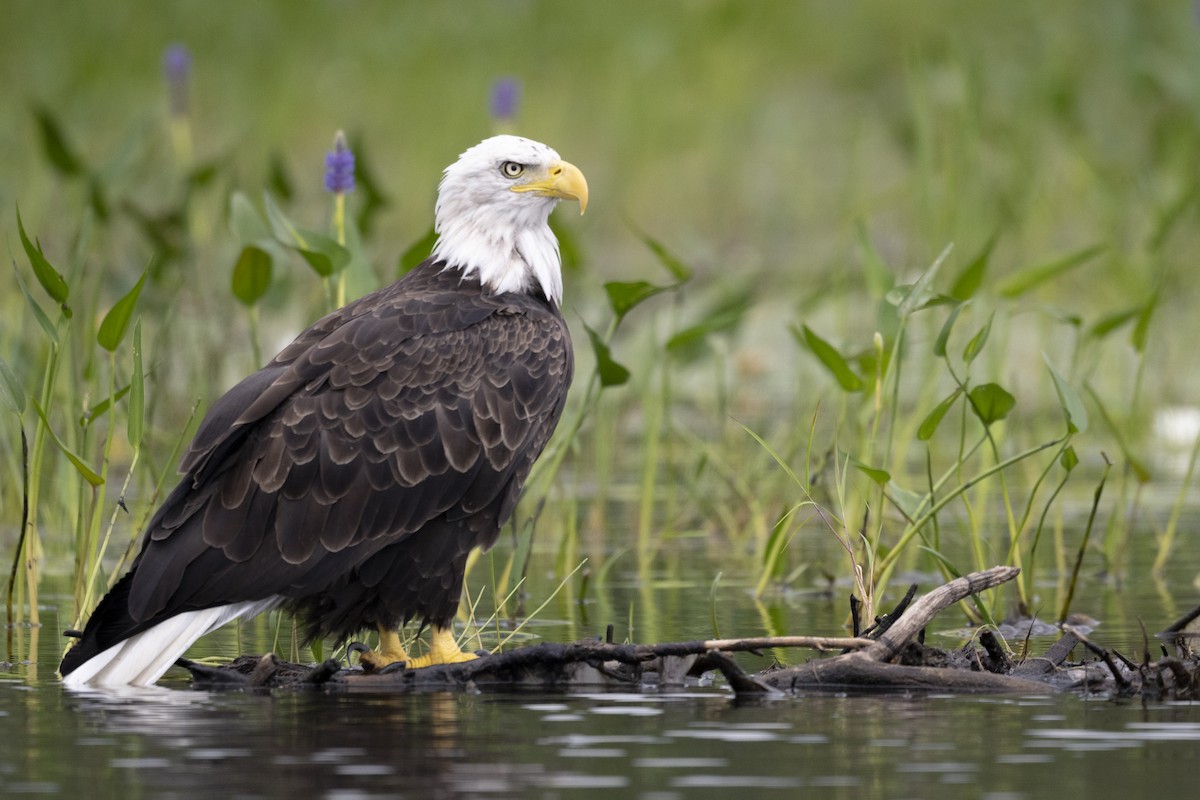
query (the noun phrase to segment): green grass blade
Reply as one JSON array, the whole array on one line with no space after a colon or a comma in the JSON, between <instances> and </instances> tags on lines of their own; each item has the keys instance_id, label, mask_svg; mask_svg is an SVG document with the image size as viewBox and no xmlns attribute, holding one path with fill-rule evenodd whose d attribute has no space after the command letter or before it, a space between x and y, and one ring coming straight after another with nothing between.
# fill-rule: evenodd
<instances>
[{"instance_id":1,"label":"green grass blade","mask_svg":"<svg viewBox=\"0 0 1200 800\"><path fill-rule=\"evenodd\" d=\"M1020 269L1007 276L997 284L997 291L1002 297L1013 299L1024 295L1043 284L1068 272L1082 265L1105 250L1104 245L1093 245L1046 263Z\"/></svg>"},{"instance_id":2,"label":"green grass blade","mask_svg":"<svg viewBox=\"0 0 1200 800\"><path fill-rule=\"evenodd\" d=\"M857 392L862 390L864 386L863 380L851 370L845 358L831 345L814 332L806 325L802 325L799 331L793 326L792 331L798 340L805 344L809 349L834 377L845 392Z\"/></svg>"}]
</instances>

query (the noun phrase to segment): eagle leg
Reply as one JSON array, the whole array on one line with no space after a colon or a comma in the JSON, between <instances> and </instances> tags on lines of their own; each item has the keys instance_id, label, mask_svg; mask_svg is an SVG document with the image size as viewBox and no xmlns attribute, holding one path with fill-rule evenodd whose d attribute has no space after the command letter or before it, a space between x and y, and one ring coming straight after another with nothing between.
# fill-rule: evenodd
<instances>
[{"instance_id":1,"label":"eagle leg","mask_svg":"<svg viewBox=\"0 0 1200 800\"><path fill-rule=\"evenodd\" d=\"M408 668L421 668L435 665L466 662L476 659L476 655L462 651L459 647L450 628L443 628L432 625L430 651L423 656L408 661Z\"/></svg>"},{"instance_id":2,"label":"eagle leg","mask_svg":"<svg viewBox=\"0 0 1200 800\"><path fill-rule=\"evenodd\" d=\"M379 630L380 644L377 650L370 650L360 653L360 662L366 671L377 671L389 665L400 662L411 662L412 660L403 648L397 631L381 626Z\"/></svg>"}]
</instances>

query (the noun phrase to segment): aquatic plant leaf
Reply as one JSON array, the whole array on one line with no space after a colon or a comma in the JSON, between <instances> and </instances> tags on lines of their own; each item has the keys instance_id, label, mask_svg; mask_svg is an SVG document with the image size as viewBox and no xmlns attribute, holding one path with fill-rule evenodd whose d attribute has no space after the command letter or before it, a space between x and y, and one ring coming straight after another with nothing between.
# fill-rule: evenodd
<instances>
[{"instance_id":1,"label":"aquatic plant leaf","mask_svg":"<svg viewBox=\"0 0 1200 800\"><path fill-rule=\"evenodd\" d=\"M845 391L850 392L862 391L864 384L863 380L851 370L847 362L835 348L816 334L807 325L802 325L798 332L793 325L792 331L794 335L811 350L821 363L828 369Z\"/></svg>"},{"instance_id":2,"label":"aquatic plant leaf","mask_svg":"<svg viewBox=\"0 0 1200 800\"><path fill-rule=\"evenodd\" d=\"M141 325L140 319L134 322L133 345L133 368L130 386L127 432L129 442L135 449L140 447L144 432L145 402Z\"/></svg>"},{"instance_id":3,"label":"aquatic plant leaf","mask_svg":"<svg viewBox=\"0 0 1200 800\"><path fill-rule=\"evenodd\" d=\"M1103 338L1139 315L1142 310L1142 305L1109 314L1102 317L1094 323L1089 331L1090 335L1096 338Z\"/></svg>"},{"instance_id":4,"label":"aquatic plant leaf","mask_svg":"<svg viewBox=\"0 0 1200 800\"><path fill-rule=\"evenodd\" d=\"M76 176L85 172L85 164L68 144L57 119L49 110L41 106L35 106L33 110L46 157L57 170L66 176Z\"/></svg>"},{"instance_id":5,"label":"aquatic plant leaf","mask_svg":"<svg viewBox=\"0 0 1200 800\"><path fill-rule=\"evenodd\" d=\"M986 427L1005 418L1015 406L1016 402L1015 397L1002 387L995 383L987 383L974 387L969 393L972 409Z\"/></svg>"},{"instance_id":6,"label":"aquatic plant leaf","mask_svg":"<svg viewBox=\"0 0 1200 800\"><path fill-rule=\"evenodd\" d=\"M432 225L425 234L406 249L399 258L397 276L406 274L431 255L432 250L438 239L438 236Z\"/></svg>"},{"instance_id":7,"label":"aquatic plant leaf","mask_svg":"<svg viewBox=\"0 0 1200 800\"><path fill-rule=\"evenodd\" d=\"M92 469L59 438L52 428L44 411L36 399L31 397L30 399L39 418L42 422L54 443L80 474L91 486L96 487L104 484L104 479Z\"/></svg>"},{"instance_id":8,"label":"aquatic plant leaf","mask_svg":"<svg viewBox=\"0 0 1200 800\"><path fill-rule=\"evenodd\" d=\"M15 277L21 292L39 325L51 341L57 343L59 339L58 331L44 311L33 297L20 273L14 260L12 264Z\"/></svg>"},{"instance_id":9,"label":"aquatic plant leaf","mask_svg":"<svg viewBox=\"0 0 1200 800\"><path fill-rule=\"evenodd\" d=\"M929 288L938 272L953 248L953 244L948 244L934 261L908 289L904 294L897 306L898 312L902 319L920 310L942 304L948 300L953 303L952 299L945 299L934 301Z\"/></svg>"},{"instance_id":10,"label":"aquatic plant leaf","mask_svg":"<svg viewBox=\"0 0 1200 800\"><path fill-rule=\"evenodd\" d=\"M865 474L874 482L881 487L885 486L892 480L889 472L883 469L870 466L851 456L850 459L850 464Z\"/></svg>"},{"instance_id":11,"label":"aquatic plant leaf","mask_svg":"<svg viewBox=\"0 0 1200 800\"><path fill-rule=\"evenodd\" d=\"M642 241L655 255L661 264L665 267L680 284L687 282L692 277L693 271L680 260L668 251L666 247L657 240L640 231L635 231Z\"/></svg>"},{"instance_id":12,"label":"aquatic plant leaf","mask_svg":"<svg viewBox=\"0 0 1200 800\"><path fill-rule=\"evenodd\" d=\"M740 323L751 304L752 296L749 292L739 291L724 296L702 314L700 322L676 332L666 343L666 348L673 356L688 360L694 359L702 355L705 351L703 344L711 334L733 329Z\"/></svg>"},{"instance_id":13,"label":"aquatic plant leaf","mask_svg":"<svg viewBox=\"0 0 1200 800\"><path fill-rule=\"evenodd\" d=\"M272 194L281 198L286 203L294 197L294 183L290 176L286 163L282 155L277 151L273 151L269 157L268 166L267 185Z\"/></svg>"},{"instance_id":14,"label":"aquatic plant leaf","mask_svg":"<svg viewBox=\"0 0 1200 800\"><path fill-rule=\"evenodd\" d=\"M596 360L596 368L602 387L621 385L627 382L630 376L629 370L612 358L609 346L595 330L585 324L584 326L591 342Z\"/></svg>"},{"instance_id":15,"label":"aquatic plant leaf","mask_svg":"<svg viewBox=\"0 0 1200 800\"><path fill-rule=\"evenodd\" d=\"M972 338L964 349L963 355L963 359L966 364L970 364L979 355L986 343L989 336L994 318L994 311L989 317L987 322Z\"/></svg>"},{"instance_id":16,"label":"aquatic plant leaf","mask_svg":"<svg viewBox=\"0 0 1200 800\"><path fill-rule=\"evenodd\" d=\"M1076 452L1072 446L1068 446L1063 452L1059 460L1061 466L1068 472L1072 471L1079 463L1079 459Z\"/></svg>"},{"instance_id":17,"label":"aquatic plant leaf","mask_svg":"<svg viewBox=\"0 0 1200 800\"><path fill-rule=\"evenodd\" d=\"M262 298L269 288L272 275L272 258L268 252L254 245L248 245L243 248L233 269L231 277L231 289L236 298L247 307L252 306Z\"/></svg>"},{"instance_id":18,"label":"aquatic plant leaf","mask_svg":"<svg viewBox=\"0 0 1200 800\"><path fill-rule=\"evenodd\" d=\"M114 304L102 321L97 334L97 342L101 347L110 352L114 352L126 335L133 312L147 277L150 272L150 266L143 272L134 287Z\"/></svg>"},{"instance_id":19,"label":"aquatic plant leaf","mask_svg":"<svg viewBox=\"0 0 1200 800\"><path fill-rule=\"evenodd\" d=\"M935 342L933 350L934 355L940 358L945 357L949 337L953 327L961 311L968 305L970 301L966 301L956 304L943 325Z\"/></svg>"},{"instance_id":20,"label":"aquatic plant leaf","mask_svg":"<svg viewBox=\"0 0 1200 800\"><path fill-rule=\"evenodd\" d=\"M946 414L961 394L962 389L955 389L952 393L941 401L924 419L919 426L917 435L919 440L924 441L930 440Z\"/></svg>"},{"instance_id":21,"label":"aquatic plant leaf","mask_svg":"<svg viewBox=\"0 0 1200 800\"><path fill-rule=\"evenodd\" d=\"M617 319L618 326L627 313L638 305L651 297L668 290L671 287L659 287L644 281L634 281L630 282L609 282L603 285L611 307Z\"/></svg>"},{"instance_id":22,"label":"aquatic plant leaf","mask_svg":"<svg viewBox=\"0 0 1200 800\"><path fill-rule=\"evenodd\" d=\"M978 291L981 285L989 263L991 254L998 238L998 234L993 234L984 246L980 253L966 265L956 278L950 290L950 295L960 300L966 301L973 297Z\"/></svg>"},{"instance_id":23,"label":"aquatic plant leaf","mask_svg":"<svg viewBox=\"0 0 1200 800\"><path fill-rule=\"evenodd\" d=\"M0 396L3 396L5 402L16 414L22 415L26 407L26 396L24 388L4 358L0 355Z\"/></svg>"},{"instance_id":24,"label":"aquatic plant leaf","mask_svg":"<svg viewBox=\"0 0 1200 800\"><path fill-rule=\"evenodd\" d=\"M889 500L898 508L908 521L914 521L920 514L922 509L927 503L927 498L925 494L913 492L902 487L892 481L888 481L886 485L886 494Z\"/></svg>"},{"instance_id":25,"label":"aquatic plant leaf","mask_svg":"<svg viewBox=\"0 0 1200 800\"><path fill-rule=\"evenodd\" d=\"M1023 268L1006 276L997 285L997 291L1001 296L1012 299L1022 296L1041 285L1078 267L1095 257L1105 249L1103 245L1093 245L1046 263Z\"/></svg>"},{"instance_id":26,"label":"aquatic plant leaf","mask_svg":"<svg viewBox=\"0 0 1200 800\"><path fill-rule=\"evenodd\" d=\"M1088 414L1077 391L1054 367L1047 356L1043 353L1043 359L1051 374L1060 403L1066 415L1069 432L1074 433L1081 433L1087 430L1088 424Z\"/></svg>"},{"instance_id":27,"label":"aquatic plant leaf","mask_svg":"<svg viewBox=\"0 0 1200 800\"><path fill-rule=\"evenodd\" d=\"M375 176L363 137L355 132L350 138L350 150L355 153L355 168L354 177L360 199L359 211L356 217L356 223L361 233L365 236L371 232L376 214L390 204L390 199Z\"/></svg>"},{"instance_id":28,"label":"aquatic plant leaf","mask_svg":"<svg viewBox=\"0 0 1200 800\"><path fill-rule=\"evenodd\" d=\"M26 234L18 208L16 213L17 217L19 236L38 282L52 299L61 306L65 315L71 317L71 311L66 305L69 293L69 287L64 277L45 257L41 250L40 242L35 245Z\"/></svg>"},{"instance_id":29,"label":"aquatic plant leaf","mask_svg":"<svg viewBox=\"0 0 1200 800\"><path fill-rule=\"evenodd\" d=\"M125 385L103 400L87 409L78 419L78 424L80 428L86 428L96 420L110 411L113 405L119 402L128 395L130 389L130 385Z\"/></svg>"},{"instance_id":30,"label":"aquatic plant leaf","mask_svg":"<svg viewBox=\"0 0 1200 800\"><path fill-rule=\"evenodd\" d=\"M312 269L321 277L328 277L341 270L348 264L351 258L350 252L336 241L327 235L297 227L279 208L269 193L264 193L264 202L270 227L275 238L282 244L297 252Z\"/></svg>"},{"instance_id":31,"label":"aquatic plant leaf","mask_svg":"<svg viewBox=\"0 0 1200 800\"><path fill-rule=\"evenodd\" d=\"M246 195L239 191L235 191L231 197L229 210L231 227L239 242L244 245L254 243L271 237L271 231L260 213Z\"/></svg>"}]
</instances>

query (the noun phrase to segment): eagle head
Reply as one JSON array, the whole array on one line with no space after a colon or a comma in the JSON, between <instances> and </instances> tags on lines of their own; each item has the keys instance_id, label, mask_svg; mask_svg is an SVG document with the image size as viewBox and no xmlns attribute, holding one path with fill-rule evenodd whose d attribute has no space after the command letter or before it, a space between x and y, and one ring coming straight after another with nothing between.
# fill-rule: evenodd
<instances>
[{"instance_id":1,"label":"eagle head","mask_svg":"<svg viewBox=\"0 0 1200 800\"><path fill-rule=\"evenodd\" d=\"M435 212L435 230L439 236L432 255L468 275L476 275L484 287L497 293L541 291L549 301L559 305L562 295L561 264L557 241L548 225L548 216L560 200L569 199L579 201L581 215L587 206L588 188L582 172L544 144L517 136L501 135L487 139L463 153L458 161L446 168L440 184Z\"/></svg>"}]
</instances>

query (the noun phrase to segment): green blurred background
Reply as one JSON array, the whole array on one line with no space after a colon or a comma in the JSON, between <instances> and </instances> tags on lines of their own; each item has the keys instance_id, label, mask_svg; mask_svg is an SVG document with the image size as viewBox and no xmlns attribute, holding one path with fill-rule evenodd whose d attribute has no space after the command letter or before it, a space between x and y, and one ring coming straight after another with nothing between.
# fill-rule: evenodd
<instances>
[{"instance_id":1,"label":"green blurred background","mask_svg":"<svg viewBox=\"0 0 1200 800\"><path fill-rule=\"evenodd\" d=\"M1200 88L1200 33L1188 2L841 2L726 1L569 3L498 0L467 2L209 2L44 3L9 0L0 37L0 207L19 202L30 225L52 240L63 188L47 171L29 110L34 101L54 110L78 151L124 186L147 192L145 148L165 148L162 54L169 43L185 44L193 55L192 106L197 158L230 164L241 186L255 196L272 154L280 154L293 175L299 200L320 204L321 157L338 127L361 137L392 205L382 214L375 256L384 261L426 230L440 168L492 130L487 99L494 79L513 75L523 84L517 130L549 143L584 169L593 187L593 211L579 232L599 274L636 274L625 219L667 242L700 269L744 279L767 273L820 282L854 267L853 226L862 220L886 259L899 271L922 268L950 241L964 260L998 230L998 269L1098 241L1112 246L1104 266L1076 279L1099 302L1117 302L1129 289L1124 271L1142 269L1139 255L1164 209L1194 185Z\"/></svg>"},{"instance_id":2,"label":"green blurred background","mask_svg":"<svg viewBox=\"0 0 1200 800\"><path fill-rule=\"evenodd\" d=\"M439 172L467 147L496 131L488 102L495 80L515 77L522 89L514 131L545 141L586 172L593 197L586 218L558 215L586 266L567 275L567 315L581 344L580 318L599 328L605 323L605 280L670 280L638 233L651 235L697 272L670 314L650 319L644 348L617 341L618 356L635 362L634 384L651 381L662 340L715 309L735 307L737 323L722 331L719 364L703 363L673 396L689 401L726 373L729 404L699 409L700 427L731 413L757 427L772 416L785 431L803 430L821 397L837 396L836 386L787 331L803 321L848 352L866 348L882 326L879 264L892 284L910 282L950 243L955 246L935 286L940 290L995 238L973 327L1000 301L988 286L1019 270L1099 245L1099 255L1014 300L1008 298L987 369L1022 399L1021 412L1044 407L1057 427L1061 415L1039 354L1045 352L1076 380L1092 382L1136 441L1153 406L1192 402L1199 382L1192 352L1198 290L1190 275L1200 248L1197 155L1200 127L1200 29L1192 3L873 1L536 2L529 0L455 2L9 2L0 33L0 231L10 255L25 268L12 210L18 202L27 227L57 264L83 258L99 295L90 309L97 319L135 281L156 248L143 220L178 206L181 169L200 164L214 169L188 211L183 274L170 289L151 287L142 303L170 303L170 330L151 329L158 396L174 391L173 410L154 409L153 426L175 436L196 396L211 398L253 367L244 314L229 294L229 277L239 246L226 217L233 191L256 200L284 174L292 184L286 212L309 227L325 228L331 202L321 188L323 158L337 129L348 131L386 200L366 240L367 285L393 279L400 254L429 229ZM320 287L294 258L263 305L264 351L270 353L320 310ZM113 214L80 256L71 250L87 208L88 184L51 168L35 109L46 109L105 193ZM189 49L193 165L177 165L172 152L162 64L172 43ZM34 325L8 279L0 344L19 377L37 381ZM1149 301L1159 295L1144 363L1125 340L1086 335ZM937 401L930 387L914 386L913 414ZM1128 399L1127 387L1143 363L1141 398ZM941 317L912 339L926 349Z\"/></svg>"}]
</instances>

